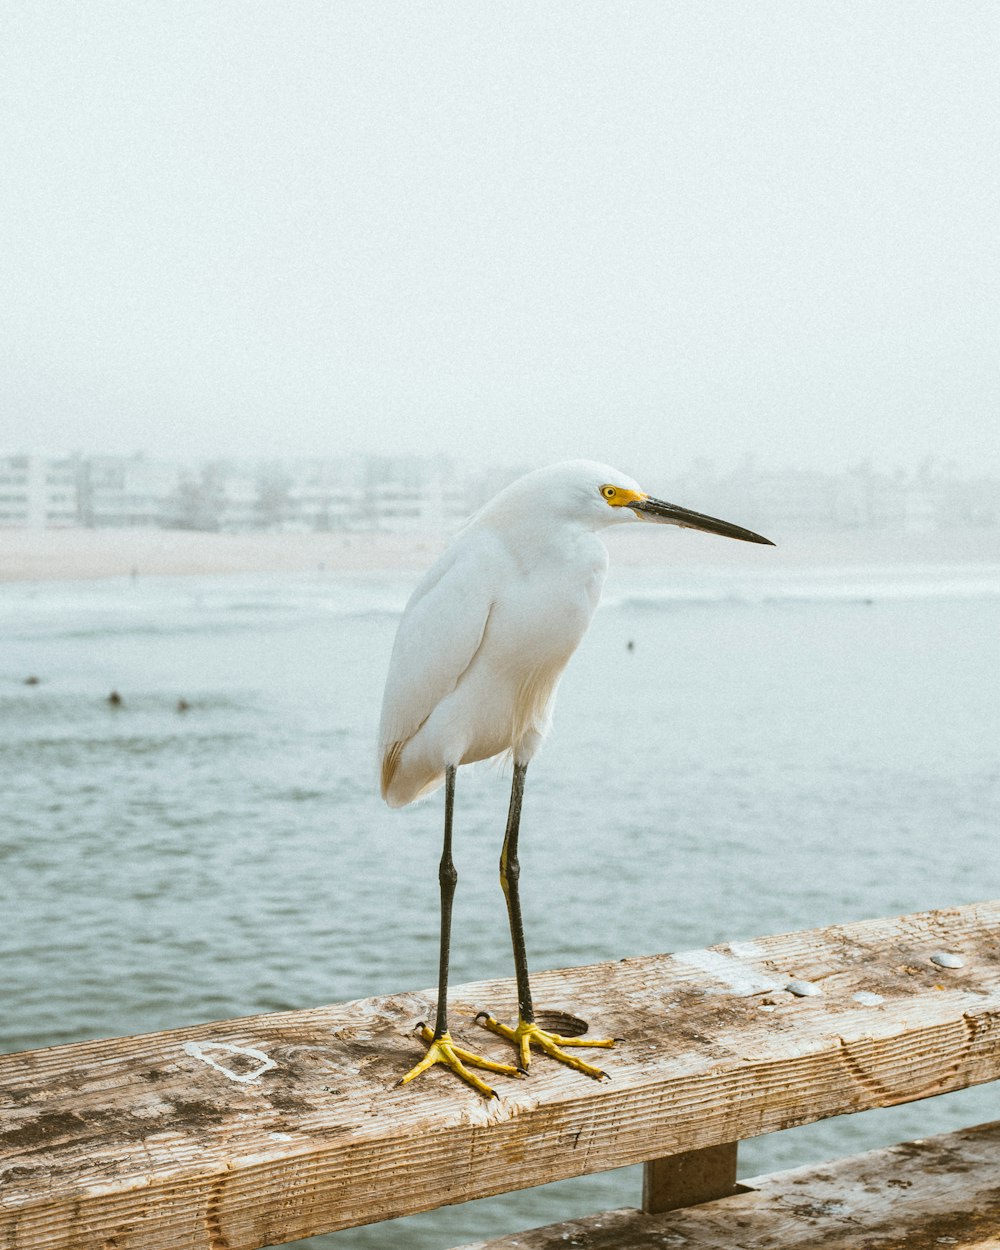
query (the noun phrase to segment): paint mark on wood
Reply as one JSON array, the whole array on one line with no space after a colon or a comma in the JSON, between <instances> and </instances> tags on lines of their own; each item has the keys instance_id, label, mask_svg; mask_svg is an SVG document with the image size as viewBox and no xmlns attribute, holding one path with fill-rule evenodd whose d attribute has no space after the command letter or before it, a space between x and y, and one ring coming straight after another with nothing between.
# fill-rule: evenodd
<instances>
[{"instance_id":1,"label":"paint mark on wood","mask_svg":"<svg viewBox=\"0 0 1000 1250\"><path fill-rule=\"evenodd\" d=\"M276 1067L275 1061L258 1049L251 1047L243 1047L224 1042L206 1042L188 1041L182 1045L186 1053L211 1067L234 1082L246 1084L257 1080L267 1071ZM256 1061L255 1066L248 1068L242 1063L243 1071L237 1071L209 1055L210 1050L227 1053L233 1056Z\"/></svg>"},{"instance_id":2,"label":"paint mark on wood","mask_svg":"<svg viewBox=\"0 0 1000 1250\"><path fill-rule=\"evenodd\" d=\"M767 991L783 988L783 984L772 977L747 967L738 960L717 950L704 949L681 952L674 955L674 961L682 966L700 970L720 985L703 988L712 993L727 993L743 997Z\"/></svg>"}]
</instances>

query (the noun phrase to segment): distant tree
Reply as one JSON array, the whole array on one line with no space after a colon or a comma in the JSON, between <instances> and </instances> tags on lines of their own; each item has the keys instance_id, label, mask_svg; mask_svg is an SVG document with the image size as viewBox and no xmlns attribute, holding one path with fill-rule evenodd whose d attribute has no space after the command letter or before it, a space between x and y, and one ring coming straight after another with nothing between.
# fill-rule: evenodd
<instances>
[{"instance_id":1,"label":"distant tree","mask_svg":"<svg viewBox=\"0 0 1000 1250\"><path fill-rule=\"evenodd\" d=\"M256 513L258 527L262 529L275 529L290 518L290 496L291 478L281 464L272 463L262 467L258 480L257 488Z\"/></svg>"},{"instance_id":2,"label":"distant tree","mask_svg":"<svg viewBox=\"0 0 1000 1250\"><path fill-rule=\"evenodd\" d=\"M224 503L223 475L221 466L215 462L203 466L200 473L184 473L170 502L170 528L211 532L219 530Z\"/></svg>"}]
</instances>

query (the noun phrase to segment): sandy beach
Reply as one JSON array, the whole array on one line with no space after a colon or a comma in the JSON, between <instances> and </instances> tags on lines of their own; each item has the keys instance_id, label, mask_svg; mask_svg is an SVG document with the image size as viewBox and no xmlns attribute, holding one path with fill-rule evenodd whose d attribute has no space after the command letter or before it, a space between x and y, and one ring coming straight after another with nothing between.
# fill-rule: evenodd
<instances>
[{"instance_id":1,"label":"sandy beach","mask_svg":"<svg viewBox=\"0 0 1000 1250\"><path fill-rule=\"evenodd\" d=\"M0 582L92 579L136 575L219 575L264 572L393 570L425 567L443 547L443 540L428 536L375 533L239 534L149 530L65 530L0 530Z\"/></svg>"},{"instance_id":2,"label":"sandy beach","mask_svg":"<svg viewBox=\"0 0 1000 1250\"><path fill-rule=\"evenodd\" d=\"M136 575L219 575L263 572L417 570L428 566L447 543L447 536L426 534L354 533L284 533L240 534L142 530L10 530L0 531L0 582L96 579ZM747 566L749 561L770 568L1000 563L1000 529L957 529L924 533L883 533L863 531L769 533L777 547L767 548L646 526L606 534L613 562L633 566Z\"/></svg>"}]
</instances>

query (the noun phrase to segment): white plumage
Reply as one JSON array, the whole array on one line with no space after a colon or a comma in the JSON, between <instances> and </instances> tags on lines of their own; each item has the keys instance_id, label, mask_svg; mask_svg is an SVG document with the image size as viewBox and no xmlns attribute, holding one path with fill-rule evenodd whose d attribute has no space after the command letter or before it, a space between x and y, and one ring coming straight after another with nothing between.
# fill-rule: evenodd
<instances>
[{"instance_id":1,"label":"white plumage","mask_svg":"<svg viewBox=\"0 0 1000 1250\"><path fill-rule=\"evenodd\" d=\"M511 750L524 763L534 755L550 723L552 703L561 674L588 627L599 600L609 553L595 531L605 526L639 519L629 506L610 507L599 491L605 483L640 494L638 484L614 469L589 461L573 461L538 470L514 482L473 517L414 590L400 623L386 682L379 742L383 795L391 806L401 806L441 785L447 764L466 764Z\"/></svg>"}]
</instances>

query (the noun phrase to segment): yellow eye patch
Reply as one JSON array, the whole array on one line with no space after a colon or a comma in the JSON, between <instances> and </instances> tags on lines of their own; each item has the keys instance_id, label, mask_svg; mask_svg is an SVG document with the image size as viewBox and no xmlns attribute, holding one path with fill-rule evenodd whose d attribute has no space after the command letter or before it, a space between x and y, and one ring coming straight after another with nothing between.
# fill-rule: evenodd
<instances>
[{"instance_id":1,"label":"yellow eye patch","mask_svg":"<svg viewBox=\"0 0 1000 1250\"><path fill-rule=\"evenodd\" d=\"M648 498L648 494L604 483L599 489L600 493L609 506L616 507L624 506L643 501Z\"/></svg>"}]
</instances>

